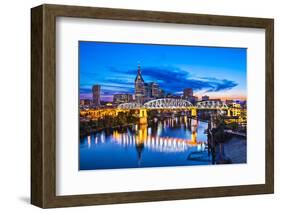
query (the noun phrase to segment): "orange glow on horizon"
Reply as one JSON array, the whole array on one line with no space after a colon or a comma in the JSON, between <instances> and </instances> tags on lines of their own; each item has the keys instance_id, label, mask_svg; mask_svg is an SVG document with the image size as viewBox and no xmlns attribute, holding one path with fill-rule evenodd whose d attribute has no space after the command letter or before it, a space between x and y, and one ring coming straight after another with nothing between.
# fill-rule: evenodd
<instances>
[{"instance_id":1,"label":"orange glow on horizon","mask_svg":"<svg viewBox=\"0 0 281 213\"><path fill-rule=\"evenodd\" d=\"M220 99L224 101L227 100L247 100L247 97L245 96L209 96L211 100L212 99Z\"/></svg>"},{"instance_id":2,"label":"orange glow on horizon","mask_svg":"<svg viewBox=\"0 0 281 213\"><path fill-rule=\"evenodd\" d=\"M210 95L206 95L209 96L209 99L221 99L222 101L229 100L240 100L244 101L248 99L247 98L246 96L241 96L237 95L236 97L236 95L226 96L220 96ZM198 95L199 100L201 100L203 95ZM196 97L196 94L195 95Z\"/></svg>"}]
</instances>

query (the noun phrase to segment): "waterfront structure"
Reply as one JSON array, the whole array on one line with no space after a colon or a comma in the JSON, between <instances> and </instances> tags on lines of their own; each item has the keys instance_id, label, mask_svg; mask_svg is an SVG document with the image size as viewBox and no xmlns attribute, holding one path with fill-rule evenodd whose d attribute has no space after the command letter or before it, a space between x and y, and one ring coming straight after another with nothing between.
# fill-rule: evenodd
<instances>
[{"instance_id":1,"label":"waterfront structure","mask_svg":"<svg viewBox=\"0 0 281 213\"><path fill-rule=\"evenodd\" d=\"M114 94L113 97L113 103L115 104L128 103L133 101L133 96L130 94Z\"/></svg>"},{"instance_id":2,"label":"waterfront structure","mask_svg":"<svg viewBox=\"0 0 281 213\"><path fill-rule=\"evenodd\" d=\"M135 79L135 100L138 104L142 104L144 103L145 91L145 83L142 77L141 72L141 68L139 64L138 66L138 70L137 75Z\"/></svg>"},{"instance_id":3,"label":"waterfront structure","mask_svg":"<svg viewBox=\"0 0 281 213\"><path fill-rule=\"evenodd\" d=\"M93 85L92 88L93 104L95 106L100 106L100 96L101 86L99 85Z\"/></svg>"},{"instance_id":4,"label":"waterfront structure","mask_svg":"<svg viewBox=\"0 0 281 213\"><path fill-rule=\"evenodd\" d=\"M208 101L209 100L209 96L205 95L203 96L202 97L202 101Z\"/></svg>"},{"instance_id":5,"label":"waterfront structure","mask_svg":"<svg viewBox=\"0 0 281 213\"><path fill-rule=\"evenodd\" d=\"M239 103L235 103L235 102L231 104L230 103L229 107L232 108L232 114L230 115L235 116L240 116L241 112L241 105Z\"/></svg>"}]
</instances>

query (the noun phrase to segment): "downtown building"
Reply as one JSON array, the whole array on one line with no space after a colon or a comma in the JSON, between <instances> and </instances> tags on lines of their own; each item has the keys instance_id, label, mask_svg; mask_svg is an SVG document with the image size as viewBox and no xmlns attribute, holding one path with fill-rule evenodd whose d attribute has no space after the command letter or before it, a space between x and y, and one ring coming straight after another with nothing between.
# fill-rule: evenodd
<instances>
[{"instance_id":1,"label":"downtown building","mask_svg":"<svg viewBox=\"0 0 281 213\"><path fill-rule=\"evenodd\" d=\"M203 96L202 97L202 101L208 101L210 99L209 96L205 95Z\"/></svg>"},{"instance_id":2,"label":"downtown building","mask_svg":"<svg viewBox=\"0 0 281 213\"><path fill-rule=\"evenodd\" d=\"M184 99L185 98L187 98L193 96L193 89L191 88L185 88L183 92Z\"/></svg>"},{"instance_id":3,"label":"downtown building","mask_svg":"<svg viewBox=\"0 0 281 213\"><path fill-rule=\"evenodd\" d=\"M149 83L145 83L145 101L146 101L150 100L164 97L164 90L161 89L159 85L155 82L151 82Z\"/></svg>"},{"instance_id":4,"label":"downtown building","mask_svg":"<svg viewBox=\"0 0 281 213\"><path fill-rule=\"evenodd\" d=\"M145 93L146 93L145 90L145 83L143 79L141 74L141 70L140 65L138 65L138 69L136 78L135 79L135 99L136 103L143 105L142 104L144 103Z\"/></svg>"},{"instance_id":5,"label":"downtown building","mask_svg":"<svg viewBox=\"0 0 281 213\"><path fill-rule=\"evenodd\" d=\"M183 99L184 99L188 101L194 105L197 101L198 103L198 97L193 95L193 89L191 88L185 88L183 91Z\"/></svg>"},{"instance_id":6,"label":"downtown building","mask_svg":"<svg viewBox=\"0 0 281 213\"><path fill-rule=\"evenodd\" d=\"M164 92L156 82L152 82L146 83L143 78L141 74L141 69L139 64L138 66L138 70L137 75L135 79L135 99L136 103L141 104L141 105L145 102L151 100L164 97Z\"/></svg>"},{"instance_id":7,"label":"downtown building","mask_svg":"<svg viewBox=\"0 0 281 213\"><path fill-rule=\"evenodd\" d=\"M100 106L100 98L101 86L99 85L93 85L92 88L92 95L93 99L92 102L94 107L96 107Z\"/></svg>"},{"instance_id":8,"label":"downtown building","mask_svg":"<svg viewBox=\"0 0 281 213\"><path fill-rule=\"evenodd\" d=\"M80 106L88 106L92 105L92 100L88 99L80 99Z\"/></svg>"},{"instance_id":9,"label":"downtown building","mask_svg":"<svg viewBox=\"0 0 281 213\"><path fill-rule=\"evenodd\" d=\"M117 105L119 104L132 102L133 100L133 96L130 94L114 94L113 97L113 103Z\"/></svg>"}]
</instances>

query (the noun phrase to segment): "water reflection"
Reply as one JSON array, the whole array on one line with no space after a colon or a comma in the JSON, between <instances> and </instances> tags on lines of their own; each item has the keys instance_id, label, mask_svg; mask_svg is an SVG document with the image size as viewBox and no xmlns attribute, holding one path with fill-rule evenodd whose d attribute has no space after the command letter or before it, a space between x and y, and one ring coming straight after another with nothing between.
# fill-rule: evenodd
<instances>
[{"instance_id":1,"label":"water reflection","mask_svg":"<svg viewBox=\"0 0 281 213\"><path fill-rule=\"evenodd\" d=\"M151 133L151 128L146 125L141 125L138 130L136 135L132 134L129 130L127 133L121 133L120 134L118 130L114 130L113 133L112 138L114 142L124 147L133 146L141 146L145 147L150 150L153 150L159 152L182 152L186 151L190 147L197 146L199 149L207 143L204 141L197 141L197 131L192 131L190 139L181 138L165 136L160 136L163 134L158 132L157 130L157 134L153 135Z\"/></svg>"},{"instance_id":2,"label":"water reflection","mask_svg":"<svg viewBox=\"0 0 281 213\"><path fill-rule=\"evenodd\" d=\"M184 116L172 118L167 118L163 120L155 119L147 125L136 125L121 129L105 130L80 139L80 169L99 169L120 168L124 168L166 166L193 165L210 164L211 160L207 152L207 137L204 131L207 127L207 123L188 118ZM200 153L206 161L202 162L198 162L193 159L189 159L188 155L193 152Z\"/></svg>"}]
</instances>

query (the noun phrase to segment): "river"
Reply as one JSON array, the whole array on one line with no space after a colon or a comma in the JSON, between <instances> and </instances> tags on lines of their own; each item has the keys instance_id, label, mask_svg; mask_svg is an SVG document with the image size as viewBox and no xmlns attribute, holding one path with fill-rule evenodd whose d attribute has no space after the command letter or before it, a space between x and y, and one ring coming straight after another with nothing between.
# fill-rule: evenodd
<instances>
[{"instance_id":1,"label":"river","mask_svg":"<svg viewBox=\"0 0 281 213\"><path fill-rule=\"evenodd\" d=\"M212 155L208 153L207 136L204 132L208 125L206 122L188 118L185 116L178 116L180 117L168 118L161 120L154 119L147 125L134 125L120 129L103 130L81 138L79 148L79 169L82 170L109 169L132 168L152 167L175 166L207 165L212 163ZM234 139L236 140L240 141L240 139Z\"/></svg>"}]
</instances>

